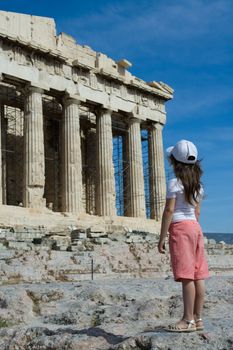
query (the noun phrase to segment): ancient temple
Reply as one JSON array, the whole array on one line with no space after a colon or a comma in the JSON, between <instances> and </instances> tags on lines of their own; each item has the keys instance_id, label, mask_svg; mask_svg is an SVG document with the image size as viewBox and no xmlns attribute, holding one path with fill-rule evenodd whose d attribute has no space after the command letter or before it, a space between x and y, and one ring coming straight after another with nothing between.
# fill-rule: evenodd
<instances>
[{"instance_id":1,"label":"ancient temple","mask_svg":"<svg viewBox=\"0 0 233 350\"><path fill-rule=\"evenodd\" d=\"M1 208L9 207L14 217L14 207L36 209L39 214L48 210L59 213L70 213L77 218L82 216L110 218L114 221L120 216L122 221L128 217L140 220L142 227L147 220L160 220L165 198L165 177L162 132L166 120L165 103L173 97L173 90L165 83L153 81L146 82L132 75L128 70L132 63L123 58L117 62L103 54L92 50L91 47L78 45L73 37L63 33L57 36L54 19L0 11L0 109L1 115L0 200ZM142 142L146 137L147 145L143 152ZM146 176L144 158L148 160Z\"/></svg>"}]
</instances>

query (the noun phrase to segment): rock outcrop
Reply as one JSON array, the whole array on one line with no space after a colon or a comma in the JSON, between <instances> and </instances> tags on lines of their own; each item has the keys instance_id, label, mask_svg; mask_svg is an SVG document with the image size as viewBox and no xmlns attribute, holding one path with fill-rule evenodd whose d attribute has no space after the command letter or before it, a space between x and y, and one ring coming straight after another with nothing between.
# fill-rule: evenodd
<instances>
[{"instance_id":1,"label":"rock outcrop","mask_svg":"<svg viewBox=\"0 0 233 350\"><path fill-rule=\"evenodd\" d=\"M46 229L42 227L32 228L26 227L1 227L0 237L0 350L141 350L170 349L174 350L191 349L233 349L232 313L233 277L233 245L205 241L210 269L212 276L208 281L204 314L206 328L204 332L197 332L190 334L171 334L164 331L164 326L179 319L182 313L181 285L174 282L171 274L168 250L165 255L158 254L157 249L158 236L145 232L128 229L120 233L116 231L111 233L99 228L79 229L72 227L68 228Z\"/></svg>"},{"instance_id":2,"label":"rock outcrop","mask_svg":"<svg viewBox=\"0 0 233 350\"><path fill-rule=\"evenodd\" d=\"M122 233L109 233L96 227L87 229L61 228L46 229L42 227L6 227L1 229L0 236L0 266L0 284L52 282L57 281L68 281L73 282L95 278L147 277L161 277L171 276L170 264L168 250L165 255L158 254L157 248L158 236L145 232L133 230ZM225 244L214 244L206 241L206 247L211 274L228 274L233 272L233 246Z\"/></svg>"},{"instance_id":3,"label":"rock outcrop","mask_svg":"<svg viewBox=\"0 0 233 350\"><path fill-rule=\"evenodd\" d=\"M161 349L165 350L202 349L233 349L233 333L232 329L233 319L232 313L233 277L211 277L207 282L206 300L204 309L205 331L186 334L166 333L163 327L172 322L176 322L182 313L182 304L180 284L174 282L171 278L141 279L100 279L96 281L85 281L73 283L68 282L36 284L26 284L2 286L0 292L0 350L78 350L150 350Z\"/></svg>"}]
</instances>

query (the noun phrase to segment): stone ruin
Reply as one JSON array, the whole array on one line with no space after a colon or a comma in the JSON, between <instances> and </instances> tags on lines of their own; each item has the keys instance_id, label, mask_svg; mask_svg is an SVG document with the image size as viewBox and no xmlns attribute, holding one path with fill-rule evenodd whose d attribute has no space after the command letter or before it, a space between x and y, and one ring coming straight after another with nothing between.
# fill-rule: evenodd
<instances>
[{"instance_id":1,"label":"stone ruin","mask_svg":"<svg viewBox=\"0 0 233 350\"><path fill-rule=\"evenodd\" d=\"M56 35L54 19L0 11L0 145L1 149L0 166L2 174L0 178L0 246L1 260L0 283L11 283L50 280L73 281L91 273L91 262L94 258L93 272L100 275L160 276L170 272L168 255L162 257L156 253L157 240L165 198L165 178L162 131L166 121L165 102L173 97L173 90L164 83L154 81L147 83L132 75L127 69L132 65L125 59L115 61L103 54L93 51L90 47L78 45L73 37L63 33ZM232 268L233 248L223 244L208 244L209 263L215 271L227 271Z\"/></svg>"},{"instance_id":2,"label":"stone ruin","mask_svg":"<svg viewBox=\"0 0 233 350\"><path fill-rule=\"evenodd\" d=\"M57 35L54 19L9 12L0 11L0 74L1 150L0 165L2 172L0 179L0 202L1 206L0 223L7 225L75 225L87 227L101 223L104 227L125 227L152 232L158 231L165 198L165 177L162 132L166 120L165 103L173 97L173 90L163 82L146 82L134 76L127 70L132 64L124 58L117 62L103 54L92 50L90 47L77 44L74 38L64 33ZM145 140L147 146L142 148Z\"/></svg>"}]
</instances>

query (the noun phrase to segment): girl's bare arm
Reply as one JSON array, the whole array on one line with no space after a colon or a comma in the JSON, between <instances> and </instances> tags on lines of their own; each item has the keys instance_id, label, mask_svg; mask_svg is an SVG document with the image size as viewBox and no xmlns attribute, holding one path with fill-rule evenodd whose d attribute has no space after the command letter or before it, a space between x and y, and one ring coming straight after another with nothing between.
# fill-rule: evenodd
<instances>
[{"instance_id":1,"label":"girl's bare arm","mask_svg":"<svg viewBox=\"0 0 233 350\"><path fill-rule=\"evenodd\" d=\"M173 215L175 206L175 198L171 198L166 200L165 208L163 213L161 227L160 235L160 239L158 245L158 249L161 254L165 253L165 249L164 247L165 241L170 224L172 220Z\"/></svg>"},{"instance_id":2,"label":"girl's bare arm","mask_svg":"<svg viewBox=\"0 0 233 350\"><path fill-rule=\"evenodd\" d=\"M195 208L195 212L196 220L199 221L200 211L200 203L198 203Z\"/></svg>"}]
</instances>

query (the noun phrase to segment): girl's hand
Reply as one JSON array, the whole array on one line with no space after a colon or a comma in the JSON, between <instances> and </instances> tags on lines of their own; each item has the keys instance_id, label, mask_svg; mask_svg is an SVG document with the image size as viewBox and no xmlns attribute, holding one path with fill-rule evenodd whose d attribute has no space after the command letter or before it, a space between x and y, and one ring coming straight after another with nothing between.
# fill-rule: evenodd
<instances>
[{"instance_id":1,"label":"girl's hand","mask_svg":"<svg viewBox=\"0 0 233 350\"><path fill-rule=\"evenodd\" d=\"M158 249L159 253L164 254L165 254L165 243L162 239L162 241L159 241L158 245Z\"/></svg>"}]
</instances>

